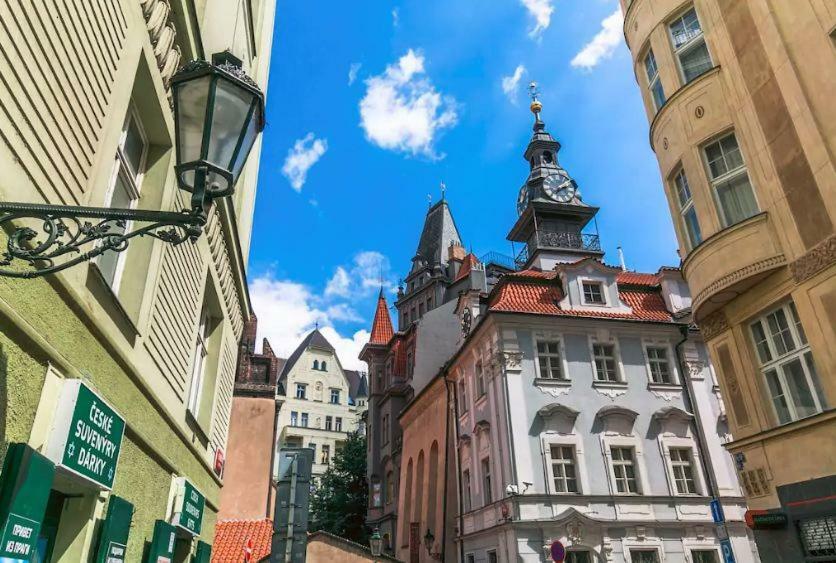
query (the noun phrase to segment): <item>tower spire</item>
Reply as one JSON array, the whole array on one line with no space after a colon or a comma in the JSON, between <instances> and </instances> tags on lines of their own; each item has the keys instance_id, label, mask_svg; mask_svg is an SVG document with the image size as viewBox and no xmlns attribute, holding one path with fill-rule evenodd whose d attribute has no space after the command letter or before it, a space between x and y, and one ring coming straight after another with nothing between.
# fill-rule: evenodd
<instances>
[{"instance_id":1,"label":"tower spire","mask_svg":"<svg viewBox=\"0 0 836 563\"><path fill-rule=\"evenodd\" d=\"M381 285L376 309L373 321L369 343L372 344L387 344L394 334L394 331L389 312L382 285Z\"/></svg>"},{"instance_id":2,"label":"tower spire","mask_svg":"<svg viewBox=\"0 0 836 563\"><path fill-rule=\"evenodd\" d=\"M540 117L540 113L542 109L542 104L539 100L540 93L539 88L536 82L532 81L529 85L529 94L532 100L530 107L531 112L535 115L535 121L533 129L536 132L542 131L545 127L545 126Z\"/></svg>"}]
</instances>

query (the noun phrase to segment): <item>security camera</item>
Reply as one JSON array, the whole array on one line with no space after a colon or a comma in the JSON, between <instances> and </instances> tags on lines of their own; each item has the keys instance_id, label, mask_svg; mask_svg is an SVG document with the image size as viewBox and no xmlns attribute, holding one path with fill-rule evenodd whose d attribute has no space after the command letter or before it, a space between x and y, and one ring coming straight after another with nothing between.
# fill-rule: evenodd
<instances>
[{"instance_id":1,"label":"security camera","mask_svg":"<svg viewBox=\"0 0 836 563\"><path fill-rule=\"evenodd\" d=\"M514 484L508 484L506 488L506 493L511 496L513 496L519 494L519 489L518 485Z\"/></svg>"}]
</instances>

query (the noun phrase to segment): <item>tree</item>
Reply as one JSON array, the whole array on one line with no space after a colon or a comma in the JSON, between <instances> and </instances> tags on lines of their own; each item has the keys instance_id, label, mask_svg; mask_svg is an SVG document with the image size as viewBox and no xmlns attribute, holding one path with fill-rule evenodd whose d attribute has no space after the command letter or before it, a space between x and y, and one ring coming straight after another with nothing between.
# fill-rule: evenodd
<instances>
[{"instance_id":1,"label":"tree","mask_svg":"<svg viewBox=\"0 0 836 563\"><path fill-rule=\"evenodd\" d=\"M310 531L323 530L363 545L368 544L368 535L365 523L366 512L368 504L368 488L366 476L366 438L355 432L349 434L342 450L335 454L333 462L318 480L311 496L310 507L311 514Z\"/></svg>"}]
</instances>

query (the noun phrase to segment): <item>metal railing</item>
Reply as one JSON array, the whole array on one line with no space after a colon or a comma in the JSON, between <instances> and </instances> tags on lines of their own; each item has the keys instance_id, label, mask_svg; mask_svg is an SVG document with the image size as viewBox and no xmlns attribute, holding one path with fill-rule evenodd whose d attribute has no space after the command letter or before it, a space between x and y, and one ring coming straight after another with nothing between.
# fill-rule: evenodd
<instances>
[{"instance_id":1,"label":"metal railing","mask_svg":"<svg viewBox=\"0 0 836 563\"><path fill-rule=\"evenodd\" d=\"M582 250L594 252L600 252L601 250L599 235L595 234L547 231L537 230L531 242L525 246L515 259L516 267L522 269L529 259L529 247L538 248L550 248L563 249Z\"/></svg>"}]
</instances>

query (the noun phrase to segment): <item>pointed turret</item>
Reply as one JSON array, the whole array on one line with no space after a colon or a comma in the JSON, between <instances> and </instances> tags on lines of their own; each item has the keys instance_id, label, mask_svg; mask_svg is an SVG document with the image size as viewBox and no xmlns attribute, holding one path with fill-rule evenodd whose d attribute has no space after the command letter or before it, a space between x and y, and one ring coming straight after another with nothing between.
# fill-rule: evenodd
<instances>
[{"instance_id":1,"label":"pointed turret","mask_svg":"<svg viewBox=\"0 0 836 563\"><path fill-rule=\"evenodd\" d=\"M379 344L383 345L387 344L392 337L394 333L392 322L389 313L387 304L382 287L381 287L378 299L377 306L373 321L369 343L372 344Z\"/></svg>"}]
</instances>

